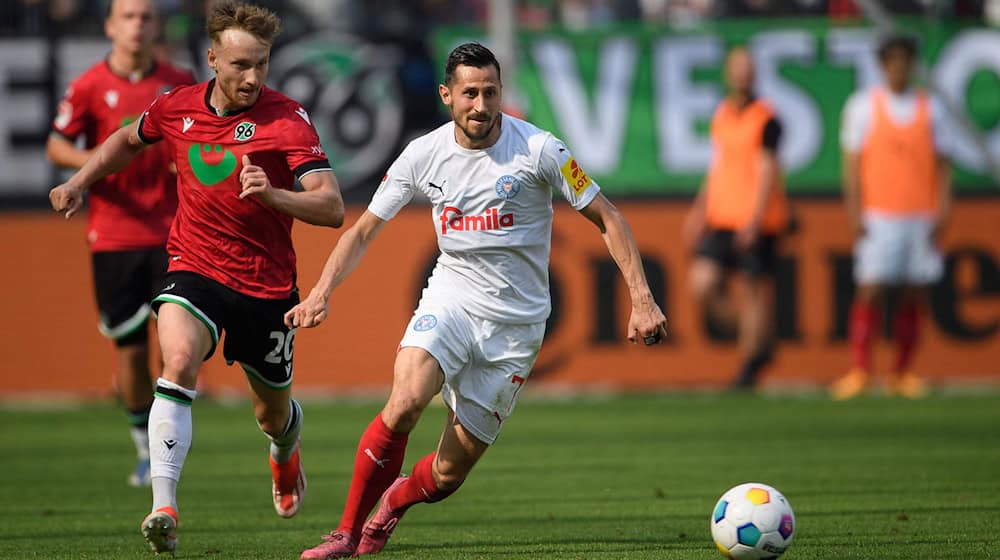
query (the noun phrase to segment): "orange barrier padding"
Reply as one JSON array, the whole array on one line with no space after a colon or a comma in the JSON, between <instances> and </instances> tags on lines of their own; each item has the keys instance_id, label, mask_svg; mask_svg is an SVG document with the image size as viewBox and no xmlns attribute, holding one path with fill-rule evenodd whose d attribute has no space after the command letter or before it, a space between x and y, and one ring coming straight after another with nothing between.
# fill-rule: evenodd
<instances>
[{"instance_id":1,"label":"orange barrier padding","mask_svg":"<svg viewBox=\"0 0 1000 560\"><path fill-rule=\"evenodd\" d=\"M739 361L734 341L715 339L689 295L687 276L691 258L679 235L687 203L672 201L621 202L617 205L629 221L642 252L655 296L663 303L670 323L670 339L653 349L629 344L624 338L630 306L625 287L595 227L557 200L551 269L555 313L532 377L533 382L578 389L647 389L723 385L732 378ZM84 239L85 220L40 213L6 213L0 221L0 246L5 264L0 295L5 313L0 340L0 396L32 393L107 394L116 362L111 343L98 334L88 251ZM408 208L388 224L351 277L333 293L330 319L317 329L299 329L295 341L295 384L299 389L349 393L385 391L389 387L395 351L437 252L433 219L426 207ZM846 320L851 291L851 245L841 204L831 201L792 201L801 228L782 245L776 309L780 345L766 382L774 384L825 383L847 369ZM1000 199L959 200L942 242L948 256L948 275L935 291L915 369L941 382L952 378L994 380L1000 373ZM306 296L341 231L296 224L294 236L299 258L299 287ZM227 367L218 352L202 370L208 388L242 390L247 385L240 369ZM875 347L875 368L883 370L891 364L892 347L885 338ZM364 208L348 208L349 224Z\"/></svg>"}]
</instances>

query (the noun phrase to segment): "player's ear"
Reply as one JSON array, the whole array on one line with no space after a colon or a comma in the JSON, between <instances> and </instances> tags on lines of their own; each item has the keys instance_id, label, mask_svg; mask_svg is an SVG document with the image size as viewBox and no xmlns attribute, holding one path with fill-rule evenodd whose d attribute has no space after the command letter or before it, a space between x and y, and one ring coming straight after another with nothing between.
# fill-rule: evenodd
<instances>
[{"instance_id":1,"label":"player's ear","mask_svg":"<svg viewBox=\"0 0 1000 560\"><path fill-rule=\"evenodd\" d=\"M447 106L451 106L451 100L450 89L444 84L439 84L439 95L443 103Z\"/></svg>"},{"instance_id":2,"label":"player's ear","mask_svg":"<svg viewBox=\"0 0 1000 560\"><path fill-rule=\"evenodd\" d=\"M207 51L207 59L208 67L213 71L217 71L217 57L212 47L209 47Z\"/></svg>"},{"instance_id":3,"label":"player's ear","mask_svg":"<svg viewBox=\"0 0 1000 560\"><path fill-rule=\"evenodd\" d=\"M112 17L109 12L108 17L105 18L104 23L104 32L106 37L110 40L114 40L112 24Z\"/></svg>"}]
</instances>

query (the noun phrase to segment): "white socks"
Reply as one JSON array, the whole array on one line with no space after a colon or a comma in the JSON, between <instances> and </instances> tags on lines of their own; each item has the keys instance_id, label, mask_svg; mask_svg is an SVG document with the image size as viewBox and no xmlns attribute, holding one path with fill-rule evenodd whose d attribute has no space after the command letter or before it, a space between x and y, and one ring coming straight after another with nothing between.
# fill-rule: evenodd
<instances>
[{"instance_id":1,"label":"white socks","mask_svg":"<svg viewBox=\"0 0 1000 560\"><path fill-rule=\"evenodd\" d=\"M138 460L149 460L149 446L148 427L143 427L131 426L129 430L130 434L135 446Z\"/></svg>"},{"instance_id":2,"label":"white socks","mask_svg":"<svg viewBox=\"0 0 1000 560\"><path fill-rule=\"evenodd\" d=\"M149 441L154 511L165 506L176 508L176 487L188 452L192 442L192 416L190 407L197 394L195 390L187 389L161 378L156 382L155 397L149 416L148 435Z\"/></svg>"},{"instance_id":3,"label":"white socks","mask_svg":"<svg viewBox=\"0 0 1000 560\"><path fill-rule=\"evenodd\" d=\"M295 399L290 399L290 409L289 418L285 428L282 434L276 437L268 436L271 440L270 451L271 458L278 464L282 464L288 461L294 452L301 431L303 414L300 406Z\"/></svg>"}]
</instances>

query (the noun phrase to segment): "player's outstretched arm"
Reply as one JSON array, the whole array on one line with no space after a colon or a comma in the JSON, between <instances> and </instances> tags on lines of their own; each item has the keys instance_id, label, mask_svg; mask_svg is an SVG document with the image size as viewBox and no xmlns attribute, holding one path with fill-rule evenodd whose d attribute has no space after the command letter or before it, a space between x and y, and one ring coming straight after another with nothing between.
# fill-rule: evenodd
<instances>
[{"instance_id":1,"label":"player's outstretched arm","mask_svg":"<svg viewBox=\"0 0 1000 560\"><path fill-rule=\"evenodd\" d=\"M92 150L80 149L72 142L65 137L54 132L49 135L46 145L46 156L49 161L55 165L60 167L72 169L80 169L86 162L92 154Z\"/></svg>"},{"instance_id":2,"label":"player's outstretched arm","mask_svg":"<svg viewBox=\"0 0 1000 560\"><path fill-rule=\"evenodd\" d=\"M622 273L629 291L632 307L628 329L628 339L634 344L641 337L647 345L657 343L666 333L666 317L655 302L648 285L637 246L630 228L622 215L603 194L598 194L593 201L579 212L598 227L611 255Z\"/></svg>"},{"instance_id":3,"label":"player's outstretched arm","mask_svg":"<svg viewBox=\"0 0 1000 560\"><path fill-rule=\"evenodd\" d=\"M307 297L285 314L284 321L289 328L317 326L328 317L329 299L332 292L357 266L369 245L383 228L386 222L370 212L366 210L352 226L341 236L326 262L320 278Z\"/></svg>"},{"instance_id":4,"label":"player's outstretched arm","mask_svg":"<svg viewBox=\"0 0 1000 560\"><path fill-rule=\"evenodd\" d=\"M83 193L96 181L125 167L134 156L147 147L139 138L137 132L138 121L120 129L107 138L79 170L64 183L52 189L49 194L50 202L54 210L65 213L67 219L77 212L82 205Z\"/></svg>"},{"instance_id":5,"label":"player's outstretched arm","mask_svg":"<svg viewBox=\"0 0 1000 560\"><path fill-rule=\"evenodd\" d=\"M251 158L245 154L242 158L243 167L240 172L240 179L242 187L240 198L254 195L264 203L299 220L315 225L338 228L344 223L344 205L337 180L332 171L315 171L304 176L300 181L304 190L300 192L276 188L272 186L263 168L252 163Z\"/></svg>"}]
</instances>

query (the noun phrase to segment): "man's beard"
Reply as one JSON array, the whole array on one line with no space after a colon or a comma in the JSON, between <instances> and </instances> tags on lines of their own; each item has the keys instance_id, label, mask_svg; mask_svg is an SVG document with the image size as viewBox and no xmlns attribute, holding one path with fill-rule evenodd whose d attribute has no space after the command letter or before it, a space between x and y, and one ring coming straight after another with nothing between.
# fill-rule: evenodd
<instances>
[{"instance_id":1,"label":"man's beard","mask_svg":"<svg viewBox=\"0 0 1000 560\"><path fill-rule=\"evenodd\" d=\"M493 117L491 121L489 121L489 125L482 133L477 135L473 133L469 124L473 122L483 122L481 121L476 121L472 119L467 119L467 126L462 128L466 136L472 140L482 140L488 137L499 121L499 115Z\"/></svg>"}]
</instances>

